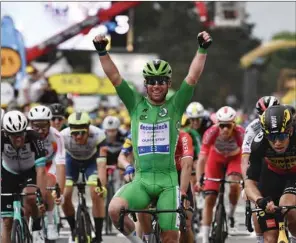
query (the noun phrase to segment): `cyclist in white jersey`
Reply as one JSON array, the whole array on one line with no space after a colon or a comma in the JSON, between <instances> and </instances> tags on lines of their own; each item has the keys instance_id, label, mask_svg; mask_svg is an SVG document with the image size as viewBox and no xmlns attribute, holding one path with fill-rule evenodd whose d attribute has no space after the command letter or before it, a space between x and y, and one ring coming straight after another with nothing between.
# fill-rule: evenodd
<instances>
[{"instance_id":1,"label":"cyclist in white jersey","mask_svg":"<svg viewBox=\"0 0 296 243\"><path fill-rule=\"evenodd\" d=\"M41 190L43 198L45 194L46 180L45 161L46 163L44 143L39 138L38 133L32 130L27 128L28 121L24 114L18 111L8 111L3 118L3 128L1 131L1 193L13 193L23 189L20 184L24 185L28 183L37 185ZM6 243L11 243L11 234L13 219L13 198L4 196L1 199L1 217L3 220L3 224L1 238L1 242ZM31 196L24 198L23 204L26 216L31 216L33 220L32 231L33 229L33 235L39 232L41 228L38 220L37 219L39 212L36 203L36 197ZM36 190L33 188L25 188L25 192L32 192Z\"/></svg>"},{"instance_id":2,"label":"cyclist in white jersey","mask_svg":"<svg viewBox=\"0 0 296 243\"><path fill-rule=\"evenodd\" d=\"M96 242L102 242L102 229L105 216L104 198L106 197L107 191L105 187L106 183L106 162L107 148L105 145L105 135L104 131L90 124L90 116L85 112L77 112L71 114L68 119L69 128L63 129L61 133L64 138L66 153L66 176L67 180L64 194L65 200L63 207L64 213L70 226L72 233L71 239L74 243L75 227L75 212L72 200L73 187L71 186L72 182L78 181L79 172L79 168L84 167L87 181L97 181L98 176L100 178L102 185L102 191L98 194L95 186L90 186L90 191L92 202L92 210L95 224Z\"/></svg>"},{"instance_id":3,"label":"cyclist in white jersey","mask_svg":"<svg viewBox=\"0 0 296 243\"><path fill-rule=\"evenodd\" d=\"M251 122L246 128L242 147L242 165L241 163L242 173L243 177L246 178L246 172L248 167L250 154L251 152L251 145L253 141L257 134L261 133L261 126L259 118L257 118ZM264 96L259 99L256 104L256 111L259 117L260 116L261 116L266 109L271 106L278 105L280 104L277 98L273 96ZM257 243L262 243L264 242L263 235L257 220L256 214L253 214L253 219L255 231L256 233ZM262 131L262 136L261 139L263 137L263 133ZM243 193L244 195L244 190Z\"/></svg>"},{"instance_id":4,"label":"cyclist in white jersey","mask_svg":"<svg viewBox=\"0 0 296 243\"><path fill-rule=\"evenodd\" d=\"M40 105L35 107L31 108L28 114L29 119L31 124L31 128L35 131L39 133L41 140L43 140L46 151L46 156L47 186L54 186L58 182L62 193L64 189L66 176L65 171L65 155L64 142L62 137L60 133L54 128L50 126L50 122L52 118L52 112L48 107ZM56 226L54 224L53 214L54 204L54 199L51 194L51 191L47 191L47 196L46 200L47 204L47 214L48 218L47 235L47 239L51 240L55 240L58 238L58 234Z\"/></svg>"}]
</instances>

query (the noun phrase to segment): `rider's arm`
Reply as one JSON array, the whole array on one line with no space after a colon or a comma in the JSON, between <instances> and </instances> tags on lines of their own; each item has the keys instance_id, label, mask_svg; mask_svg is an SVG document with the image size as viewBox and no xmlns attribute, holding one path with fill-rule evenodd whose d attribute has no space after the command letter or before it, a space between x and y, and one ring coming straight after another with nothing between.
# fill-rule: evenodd
<instances>
[{"instance_id":1,"label":"rider's arm","mask_svg":"<svg viewBox=\"0 0 296 243\"><path fill-rule=\"evenodd\" d=\"M186 194L190 182L192 169L193 161L194 150L193 146L193 142L191 136L187 133L183 133L183 136L181 137L182 147L181 170L180 187L180 191Z\"/></svg>"},{"instance_id":2,"label":"rider's arm","mask_svg":"<svg viewBox=\"0 0 296 243\"><path fill-rule=\"evenodd\" d=\"M130 156L132 156L132 148L131 135L129 135L125 140L118 158L118 166L123 169L125 169L128 165L132 165L131 164Z\"/></svg>"},{"instance_id":3,"label":"rider's arm","mask_svg":"<svg viewBox=\"0 0 296 243\"><path fill-rule=\"evenodd\" d=\"M104 142L98 146L99 156L97 159L97 166L98 176L100 179L103 186L106 186L107 180L106 170L106 166L107 160L106 162L108 148L106 147Z\"/></svg>"},{"instance_id":4,"label":"rider's arm","mask_svg":"<svg viewBox=\"0 0 296 243\"><path fill-rule=\"evenodd\" d=\"M243 153L242 156L241 163L241 167L243 178L244 179L246 179L246 175L249 164L249 160L250 154L248 153Z\"/></svg>"},{"instance_id":5,"label":"rider's arm","mask_svg":"<svg viewBox=\"0 0 296 243\"><path fill-rule=\"evenodd\" d=\"M130 162L129 159L129 155L126 154L121 151L118 157L118 167L124 169L128 166L132 164Z\"/></svg>"},{"instance_id":6,"label":"rider's arm","mask_svg":"<svg viewBox=\"0 0 296 243\"><path fill-rule=\"evenodd\" d=\"M62 194L64 190L66 178L65 158L65 153L66 155L64 141L63 136L59 133L57 133L56 135L55 133L57 145L57 151L54 159L56 164L56 168L57 180L58 183Z\"/></svg>"},{"instance_id":7,"label":"rider's arm","mask_svg":"<svg viewBox=\"0 0 296 243\"><path fill-rule=\"evenodd\" d=\"M102 56L100 56L100 61L103 69L106 75L115 87L121 84L122 82L122 78L116 66L112 60L109 54L107 53L106 55Z\"/></svg>"},{"instance_id":8,"label":"rider's arm","mask_svg":"<svg viewBox=\"0 0 296 243\"><path fill-rule=\"evenodd\" d=\"M196 177L197 181L199 181L202 175L203 173L204 175L206 160L207 162L208 155L203 153L200 153L196 166Z\"/></svg>"}]
</instances>

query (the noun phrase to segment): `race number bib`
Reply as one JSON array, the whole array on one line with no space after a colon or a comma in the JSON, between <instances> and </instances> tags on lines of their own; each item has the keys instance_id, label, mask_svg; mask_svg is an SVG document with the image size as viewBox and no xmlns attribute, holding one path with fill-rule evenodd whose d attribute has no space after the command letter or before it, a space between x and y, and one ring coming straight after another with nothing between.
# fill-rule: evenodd
<instances>
[{"instance_id":1,"label":"race number bib","mask_svg":"<svg viewBox=\"0 0 296 243\"><path fill-rule=\"evenodd\" d=\"M165 122L153 124L141 123L140 121L139 125L138 134L138 147L139 155L145 155L154 153L163 154L170 154L169 139L170 135L169 122Z\"/></svg>"}]
</instances>

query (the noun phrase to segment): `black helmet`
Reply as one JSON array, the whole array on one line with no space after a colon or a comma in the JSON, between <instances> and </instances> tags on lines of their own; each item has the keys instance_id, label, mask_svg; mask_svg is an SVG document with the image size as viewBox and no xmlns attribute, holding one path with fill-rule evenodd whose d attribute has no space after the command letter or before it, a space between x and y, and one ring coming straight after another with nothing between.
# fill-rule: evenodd
<instances>
[{"instance_id":1,"label":"black helmet","mask_svg":"<svg viewBox=\"0 0 296 243\"><path fill-rule=\"evenodd\" d=\"M65 107L62 105L58 103L54 103L54 104L49 105L50 110L51 109L53 117L65 117L66 113L65 115L66 111L65 113Z\"/></svg>"},{"instance_id":2,"label":"black helmet","mask_svg":"<svg viewBox=\"0 0 296 243\"><path fill-rule=\"evenodd\" d=\"M280 103L278 99L276 97L272 96L263 96L257 101L256 106L256 111L258 115L262 115L264 111L268 108L272 106L279 105L280 105Z\"/></svg>"},{"instance_id":3,"label":"black helmet","mask_svg":"<svg viewBox=\"0 0 296 243\"><path fill-rule=\"evenodd\" d=\"M260 118L260 122L262 127L265 134L278 133L283 133L287 131L292 125L292 115L290 111L287 107L282 105L277 105L279 106L272 106L267 109L262 115Z\"/></svg>"}]
</instances>

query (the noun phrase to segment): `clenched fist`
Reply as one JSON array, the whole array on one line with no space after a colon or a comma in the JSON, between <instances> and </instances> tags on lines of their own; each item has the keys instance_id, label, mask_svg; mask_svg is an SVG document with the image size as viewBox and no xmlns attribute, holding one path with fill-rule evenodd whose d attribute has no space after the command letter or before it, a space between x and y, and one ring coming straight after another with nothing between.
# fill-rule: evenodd
<instances>
[{"instance_id":1,"label":"clenched fist","mask_svg":"<svg viewBox=\"0 0 296 243\"><path fill-rule=\"evenodd\" d=\"M101 53L105 53L106 51L106 46L107 46L109 42L107 38L103 35L98 35L93 39L93 43L95 47L99 54Z\"/></svg>"},{"instance_id":2,"label":"clenched fist","mask_svg":"<svg viewBox=\"0 0 296 243\"><path fill-rule=\"evenodd\" d=\"M201 48L206 49L211 45L212 41L212 37L205 31L201 32L200 32L197 37L199 45Z\"/></svg>"}]
</instances>

